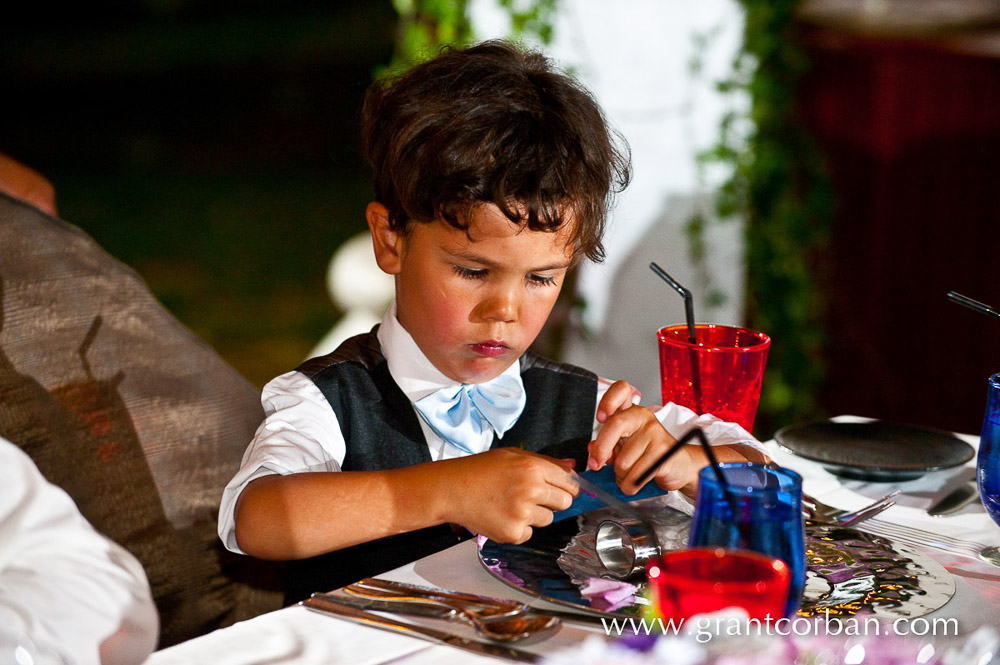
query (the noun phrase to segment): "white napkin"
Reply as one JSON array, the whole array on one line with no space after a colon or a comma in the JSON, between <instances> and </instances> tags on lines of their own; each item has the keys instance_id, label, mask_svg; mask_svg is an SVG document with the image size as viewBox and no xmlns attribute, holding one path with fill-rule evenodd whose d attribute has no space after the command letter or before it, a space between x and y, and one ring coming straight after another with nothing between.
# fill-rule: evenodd
<instances>
[{"instance_id":1,"label":"white napkin","mask_svg":"<svg viewBox=\"0 0 1000 665\"><path fill-rule=\"evenodd\" d=\"M190 641L153 653L144 665L272 665L278 663L289 665L374 665L394 661L427 649L438 648L428 642L340 620L299 606L268 613Z\"/></svg>"}]
</instances>

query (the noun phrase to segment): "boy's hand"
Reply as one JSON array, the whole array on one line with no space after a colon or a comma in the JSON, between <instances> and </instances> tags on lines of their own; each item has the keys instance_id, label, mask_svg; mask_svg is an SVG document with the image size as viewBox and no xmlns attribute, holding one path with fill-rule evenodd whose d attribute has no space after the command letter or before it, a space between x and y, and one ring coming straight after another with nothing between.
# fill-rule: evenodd
<instances>
[{"instance_id":1,"label":"boy's hand","mask_svg":"<svg viewBox=\"0 0 1000 665\"><path fill-rule=\"evenodd\" d=\"M579 490L570 473L573 467L573 460L559 460L516 448L505 447L466 457L436 463L448 467L450 493L449 500L450 515L448 519L497 542L520 543L530 539L533 527L546 526L552 522L553 512L569 508Z\"/></svg>"},{"instance_id":2,"label":"boy's hand","mask_svg":"<svg viewBox=\"0 0 1000 665\"><path fill-rule=\"evenodd\" d=\"M604 394L598 406L596 417L598 422L605 423L608 417L633 406L641 396L641 393L627 382L619 380L613 383Z\"/></svg>"},{"instance_id":3,"label":"boy's hand","mask_svg":"<svg viewBox=\"0 0 1000 665\"><path fill-rule=\"evenodd\" d=\"M598 422L604 424L613 415L625 411L638 403L641 393L626 381L620 380L615 382L607 389L598 405L596 416ZM613 462L618 449L617 444L608 456L599 460L592 455L588 458L587 467L592 470L598 470L606 464Z\"/></svg>"},{"instance_id":4,"label":"boy's hand","mask_svg":"<svg viewBox=\"0 0 1000 665\"><path fill-rule=\"evenodd\" d=\"M601 406L611 407L617 405L612 413L606 416L603 427L589 447L588 468L596 470L613 461L617 483L624 493L630 495L635 494L642 487L635 482L677 441L662 426L649 408L634 405L623 406L619 390L608 405L602 398ZM666 490L681 489L695 482L700 466L690 453L690 448L685 446L657 471L653 478L660 487Z\"/></svg>"}]
</instances>

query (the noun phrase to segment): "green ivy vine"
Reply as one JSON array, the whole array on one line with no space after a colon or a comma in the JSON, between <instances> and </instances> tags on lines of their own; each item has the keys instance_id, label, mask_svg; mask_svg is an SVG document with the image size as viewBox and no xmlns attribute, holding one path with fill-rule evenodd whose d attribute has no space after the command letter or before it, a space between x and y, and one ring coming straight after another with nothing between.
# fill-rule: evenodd
<instances>
[{"instance_id":1,"label":"green ivy vine","mask_svg":"<svg viewBox=\"0 0 1000 665\"><path fill-rule=\"evenodd\" d=\"M719 142L704 158L731 166L731 176L717 192L717 212L721 218L740 216L746 221L746 263L748 267L747 324L772 336L758 418L757 433L768 438L777 427L823 416L817 398L825 380L826 306L820 286L826 278L826 255L835 201L820 151L799 117L797 87L810 64L796 37L795 9L800 0L739 0L745 11L744 40L735 61L731 78L719 84L721 92L745 91L750 98L749 116L734 111L722 119Z\"/></svg>"},{"instance_id":2,"label":"green ivy vine","mask_svg":"<svg viewBox=\"0 0 1000 665\"><path fill-rule=\"evenodd\" d=\"M393 6L399 16L394 54L391 62L388 67L389 70L407 69L435 55L443 46L451 44L462 45L472 42L473 34L467 11L468 0L392 0Z\"/></svg>"},{"instance_id":3,"label":"green ivy vine","mask_svg":"<svg viewBox=\"0 0 1000 665\"><path fill-rule=\"evenodd\" d=\"M399 16L395 51L388 70L406 69L433 56L445 45L468 45L476 39L468 14L468 0L392 0L395 9ZM498 0L498 5L507 12L511 25L510 38L517 39L531 36L546 44L552 41L553 23L559 0Z\"/></svg>"}]
</instances>

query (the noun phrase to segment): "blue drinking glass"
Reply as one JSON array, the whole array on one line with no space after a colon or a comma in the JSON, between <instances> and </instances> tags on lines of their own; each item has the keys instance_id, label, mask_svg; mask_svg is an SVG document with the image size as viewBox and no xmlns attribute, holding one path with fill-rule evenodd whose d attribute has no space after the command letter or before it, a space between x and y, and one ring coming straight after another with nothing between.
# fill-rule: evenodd
<instances>
[{"instance_id":1,"label":"blue drinking glass","mask_svg":"<svg viewBox=\"0 0 1000 665\"><path fill-rule=\"evenodd\" d=\"M988 396L977 461L977 480L980 497L987 512L995 523L1000 524L1000 373L993 375L988 381ZM980 552L980 558L1000 567L1000 548L988 547Z\"/></svg>"},{"instance_id":2,"label":"blue drinking glass","mask_svg":"<svg viewBox=\"0 0 1000 665\"><path fill-rule=\"evenodd\" d=\"M695 511L689 539L689 547L713 546L754 551L784 561L790 572L789 593L784 616L791 617L800 605L806 577L801 475L791 470L751 463L727 463L719 465L729 487L728 494L717 478L711 465L700 471Z\"/></svg>"}]
</instances>

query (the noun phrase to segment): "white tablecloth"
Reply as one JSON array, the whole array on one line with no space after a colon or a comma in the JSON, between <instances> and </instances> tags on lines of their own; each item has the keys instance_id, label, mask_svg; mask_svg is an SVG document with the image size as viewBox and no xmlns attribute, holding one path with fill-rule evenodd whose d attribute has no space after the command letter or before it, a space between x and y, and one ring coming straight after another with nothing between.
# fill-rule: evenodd
<instances>
[{"instance_id":1,"label":"white tablecloth","mask_svg":"<svg viewBox=\"0 0 1000 665\"><path fill-rule=\"evenodd\" d=\"M391 662L411 665L432 664L496 663L494 659L343 621L296 605L267 614L154 653L146 663L150 665L257 665L284 663L300 665L372 665ZM470 540L449 549L390 572L382 577L435 587L455 589L497 597L515 597L541 605L546 605L517 592L492 576L479 564L475 540ZM539 653L548 653L577 644L588 635L603 635L599 626L596 630L567 623L551 638L542 643L522 648ZM434 622L433 625L470 637L475 635L460 624Z\"/></svg>"},{"instance_id":2,"label":"white tablecloth","mask_svg":"<svg viewBox=\"0 0 1000 665\"><path fill-rule=\"evenodd\" d=\"M493 659L348 622L299 607L290 607L249 620L152 654L149 665L257 665L284 663L299 665L326 664L372 665L391 662L405 665L498 662ZM839 479L818 466L782 451L771 441L768 445L777 461L802 473L806 492L827 503L846 508L857 508L897 487L902 490L898 504L882 514L870 529L877 532L880 524L902 527L974 541L978 544L1000 544L1000 528L991 521L978 501L952 516L931 518L924 511L933 501L974 472L974 460L962 468L930 473L919 479L893 485ZM1000 570L959 551L946 551L945 539L938 539L940 546L921 548L954 575L957 592L947 604L927 617L956 617L960 634L967 635L982 625L997 626L1000 615ZM383 575L391 579L494 596L515 598L545 607L545 603L522 594L494 577L478 564L475 541L466 542ZM556 636L524 649L548 655L575 645L588 636L603 635L602 630L565 623ZM469 637L473 633L456 624L446 626ZM966 436L971 445L978 445L978 437Z\"/></svg>"}]
</instances>

